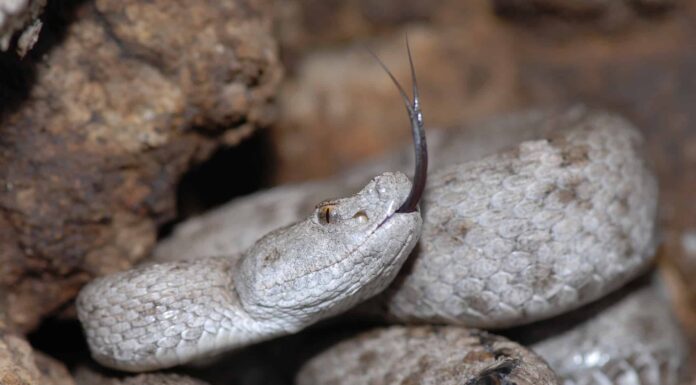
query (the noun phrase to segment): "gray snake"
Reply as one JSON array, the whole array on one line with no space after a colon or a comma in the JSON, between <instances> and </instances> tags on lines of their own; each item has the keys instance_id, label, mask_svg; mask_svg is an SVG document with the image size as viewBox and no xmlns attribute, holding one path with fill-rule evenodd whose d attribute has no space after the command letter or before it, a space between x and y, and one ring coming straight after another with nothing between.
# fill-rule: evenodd
<instances>
[{"instance_id":1,"label":"gray snake","mask_svg":"<svg viewBox=\"0 0 696 385\"><path fill-rule=\"evenodd\" d=\"M419 214L394 214L410 185L402 174L382 174L354 196L318 206L310 216L294 224L316 199L352 191L380 166L368 165L333 180L281 187L243 198L180 227L155 253L154 261L169 260L96 280L81 291L77 308L95 358L107 365L127 370L145 370L166 367L299 330L323 318L340 313L377 294L361 307L396 322L439 323L471 327L498 328L525 324L568 312L619 288L649 266L655 246L656 181L640 157L641 136L627 121L610 114L576 108L561 113L537 112L511 117L471 133L450 131L435 140L433 167L422 200L423 223L421 241L400 273L396 275L421 232ZM365 253L360 242L355 243L355 223L364 221L373 232L387 218L405 218ZM340 224L353 224L324 238L306 228L330 221L333 214ZM471 140L472 134L495 139L487 148ZM380 164L400 165L404 155ZM380 182L392 191L382 200Z\"/></svg>"}]
</instances>

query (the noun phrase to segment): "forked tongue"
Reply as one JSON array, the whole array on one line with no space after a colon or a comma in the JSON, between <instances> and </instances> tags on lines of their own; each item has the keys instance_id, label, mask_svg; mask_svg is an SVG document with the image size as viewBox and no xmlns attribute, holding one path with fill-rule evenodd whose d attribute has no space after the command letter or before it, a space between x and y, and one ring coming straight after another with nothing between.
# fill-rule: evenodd
<instances>
[{"instance_id":1,"label":"forked tongue","mask_svg":"<svg viewBox=\"0 0 696 385\"><path fill-rule=\"evenodd\" d=\"M393 81L401 95L404 101L410 120L415 153L415 169L412 187L407 198L396 213L407 213L415 211L423 193L426 183L428 161L427 156L427 146L420 103L415 71L408 39L406 39L407 50L412 80L413 92L413 101L410 100L400 84L386 66L373 52L368 50Z\"/></svg>"}]
</instances>

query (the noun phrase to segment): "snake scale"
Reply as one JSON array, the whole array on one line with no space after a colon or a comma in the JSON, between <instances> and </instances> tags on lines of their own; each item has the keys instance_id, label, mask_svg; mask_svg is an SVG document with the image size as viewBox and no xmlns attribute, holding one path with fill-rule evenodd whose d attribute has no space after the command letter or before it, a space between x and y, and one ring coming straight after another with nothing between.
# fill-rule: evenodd
<instances>
[{"instance_id":1,"label":"snake scale","mask_svg":"<svg viewBox=\"0 0 696 385\"><path fill-rule=\"evenodd\" d=\"M621 287L649 267L655 247L656 181L640 155L642 137L626 120L610 114L578 107L561 112L538 111L496 120L473 131L451 131L435 136L430 172L421 203L423 222L418 211L398 212L397 206L412 205L422 176L412 185L402 173L382 173L353 196L310 206L322 199L358 190L362 181L386 165L400 167L406 157L399 155L327 181L283 186L236 200L222 208L184 224L157 249L152 264L98 279L84 288L77 300L78 310L94 357L105 365L133 372L168 367L298 330L327 317L338 314L371 297L361 310L380 313L385 319L402 323L431 323L492 329L528 324L574 310ZM297 380L302 383L383 383L384 360L371 359L379 375L368 382L340 374L350 369L350 359L336 361L335 355L359 356L349 350L369 349L374 357L390 356L388 351L373 352L381 338L410 347L409 336L429 334L420 342L438 352L440 337L461 342L463 362L484 362L475 369L463 369L458 378L472 383L556 383L545 363L515 344L492 337L498 343L512 346L499 355L474 332L452 326L432 329L392 328L350 341L315 358L321 362L345 363L330 369L311 360ZM600 360L604 367L576 361L577 375L564 360L580 357L576 354L554 360L554 354L576 334L570 333L537 348L568 384L591 384L596 373L619 379L630 371L606 364L639 351L660 363L653 379L676 376L683 354L666 352L664 344L622 339L625 346L617 357ZM416 140L420 121L414 75L414 103L405 98ZM578 328L592 336L596 326L606 324L599 315ZM647 316L648 321L676 331L672 318ZM429 349L418 349L421 361L429 359ZM323 368L327 377L317 376L313 364ZM669 341L676 339L657 333L654 340ZM654 384L638 376L631 384ZM444 364L451 376L457 362ZM664 302L650 298L668 314ZM444 378L439 368L432 378Z\"/></svg>"}]
</instances>

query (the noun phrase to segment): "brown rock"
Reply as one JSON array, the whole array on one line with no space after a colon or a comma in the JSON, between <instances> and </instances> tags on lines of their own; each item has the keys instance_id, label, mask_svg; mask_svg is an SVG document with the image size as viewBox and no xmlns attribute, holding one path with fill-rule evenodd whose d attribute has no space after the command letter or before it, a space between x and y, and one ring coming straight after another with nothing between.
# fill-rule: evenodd
<instances>
[{"instance_id":1,"label":"brown rock","mask_svg":"<svg viewBox=\"0 0 696 385\"><path fill-rule=\"evenodd\" d=\"M283 48L283 57L291 72L295 69L296 62L309 50L332 44L343 44L347 41L371 37L385 32L401 29L404 24L418 22L432 22L441 19L445 11L450 18L453 12L461 16L464 12L457 12L462 9L486 7L486 1L480 0L461 2L450 0L437 0L425 2L416 0L385 0L377 2L368 0L276 0L274 5L278 31L278 39Z\"/></svg>"},{"instance_id":2,"label":"brown rock","mask_svg":"<svg viewBox=\"0 0 696 385\"><path fill-rule=\"evenodd\" d=\"M527 28L540 30L545 35L558 37L563 35L592 30L604 33L621 31L633 26L639 26L644 27L643 20L646 16L649 18L662 15L676 7L679 0L534 0L490 0L493 6L499 14L512 20L524 21Z\"/></svg>"},{"instance_id":3,"label":"brown rock","mask_svg":"<svg viewBox=\"0 0 696 385\"><path fill-rule=\"evenodd\" d=\"M11 334L5 334L0 342L0 363L2 363L0 369L0 383L11 385L23 385L36 384L39 378L39 374L34 361L31 348L27 342L17 335Z\"/></svg>"},{"instance_id":4,"label":"brown rock","mask_svg":"<svg viewBox=\"0 0 696 385\"><path fill-rule=\"evenodd\" d=\"M387 148L394 147L410 140L410 130L403 102L388 76L363 47L369 45L386 64L407 90L411 90L409 69L404 36L408 35L417 72L426 124L429 128L447 125L465 120L474 120L516 103L516 97L510 90L514 89L516 72L512 48L487 19L479 18L464 26L416 27L399 30L381 39L366 40L364 45L356 45L339 49L320 49L306 55L299 64L296 76L285 84L279 97L280 113L279 122L272 129L278 160L277 171L279 180L283 182L325 176ZM476 56L470 53L476 50L481 51Z\"/></svg>"},{"instance_id":5,"label":"brown rock","mask_svg":"<svg viewBox=\"0 0 696 385\"><path fill-rule=\"evenodd\" d=\"M40 352L36 351L34 353L36 366L41 374L42 380L41 385L75 385L75 381L68 371L62 363Z\"/></svg>"},{"instance_id":6,"label":"brown rock","mask_svg":"<svg viewBox=\"0 0 696 385\"><path fill-rule=\"evenodd\" d=\"M23 1L11 0L0 0L0 51L4 51L8 49L10 41L15 33L24 29L24 32L18 43L20 56L24 56L27 50L32 47L31 36L36 37L41 28L41 22L37 19L46 4L46 0L27 0Z\"/></svg>"},{"instance_id":7,"label":"brown rock","mask_svg":"<svg viewBox=\"0 0 696 385\"><path fill-rule=\"evenodd\" d=\"M77 385L207 385L206 382L186 376L172 373L151 373L135 375L118 376L102 374L93 370L85 368L79 368L76 374L76 381Z\"/></svg>"},{"instance_id":8,"label":"brown rock","mask_svg":"<svg viewBox=\"0 0 696 385\"><path fill-rule=\"evenodd\" d=\"M0 336L0 384L7 385L73 385L75 384L63 365L57 361L49 357L39 353L33 352L30 346L24 339L17 335L10 333L3 332Z\"/></svg>"},{"instance_id":9,"label":"brown rock","mask_svg":"<svg viewBox=\"0 0 696 385\"><path fill-rule=\"evenodd\" d=\"M9 291L7 302L11 323L23 330L31 329L40 317L67 302L90 277L125 268L149 253L155 240L157 225L173 217L175 182L193 161L202 159L220 144L236 144L257 126L267 124L274 118L270 103L281 74L271 33L270 10L263 0L218 2L122 1L102 0L77 8L77 21L67 27L64 40L49 51L35 66L31 89L13 112L8 110L0 123L0 229L0 284ZM22 73L2 73L3 82L10 82Z\"/></svg>"}]
</instances>

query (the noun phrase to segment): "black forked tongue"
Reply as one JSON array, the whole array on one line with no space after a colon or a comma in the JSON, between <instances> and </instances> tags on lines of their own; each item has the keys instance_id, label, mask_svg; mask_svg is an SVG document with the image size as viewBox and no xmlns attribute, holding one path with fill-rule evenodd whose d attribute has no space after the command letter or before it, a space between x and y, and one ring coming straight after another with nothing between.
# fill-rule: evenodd
<instances>
[{"instance_id":1,"label":"black forked tongue","mask_svg":"<svg viewBox=\"0 0 696 385\"><path fill-rule=\"evenodd\" d=\"M382 61L370 50L370 54L374 57L389 76L398 89L404 101L410 120L415 152L415 170L412 187L408 196L402 205L396 212L399 213L407 213L415 211L423 193L426 183L428 161L427 156L427 147L423 123L423 117L420 106L420 102L414 66L408 39L406 39L406 43L412 81L413 93L413 100L411 101L400 84Z\"/></svg>"}]
</instances>

